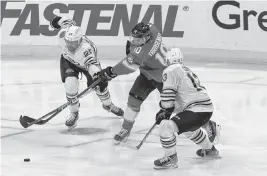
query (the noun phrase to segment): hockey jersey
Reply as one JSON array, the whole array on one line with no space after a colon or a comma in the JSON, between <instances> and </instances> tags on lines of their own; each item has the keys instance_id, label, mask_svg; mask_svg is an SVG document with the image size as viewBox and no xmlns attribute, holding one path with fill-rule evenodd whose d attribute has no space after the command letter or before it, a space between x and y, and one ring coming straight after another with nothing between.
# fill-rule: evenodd
<instances>
[{"instance_id":1,"label":"hockey jersey","mask_svg":"<svg viewBox=\"0 0 267 176\"><path fill-rule=\"evenodd\" d=\"M180 112L188 110L195 112L213 112L213 105L209 96L205 88L201 85L199 80L196 74L191 71L190 69L183 65L179 64L171 65L165 69L162 76L163 82L163 90L161 94L161 100L160 104L162 109L169 108L175 106L175 112Z\"/></svg>"},{"instance_id":2,"label":"hockey jersey","mask_svg":"<svg viewBox=\"0 0 267 176\"><path fill-rule=\"evenodd\" d=\"M162 38L161 34L157 28L152 24L148 24L150 25L151 37L150 41L145 44L142 46L135 46L131 45L130 49L130 53L124 60L113 67L113 71L116 75L120 75L127 74L133 72L139 68L141 73L145 75L148 79L152 79L158 82L162 82L162 73L163 71L166 67L165 56L168 50L164 45L162 42Z\"/></svg>"},{"instance_id":3,"label":"hockey jersey","mask_svg":"<svg viewBox=\"0 0 267 176\"><path fill-rule=\"evenodd\" d=\"M97 49L94 43L85 36L82 37L82 40L78 48L73 52L69 51L65 43L65 42L64 38L65 34L69 28L62 28L58 34L59 44L62 49L62 53L63 57L69 61L76 66L84 70L90 71L89 72L92 77L93 75L93 74L101 70L100 64L97 57Z\"/></svg>"}]
</instances>

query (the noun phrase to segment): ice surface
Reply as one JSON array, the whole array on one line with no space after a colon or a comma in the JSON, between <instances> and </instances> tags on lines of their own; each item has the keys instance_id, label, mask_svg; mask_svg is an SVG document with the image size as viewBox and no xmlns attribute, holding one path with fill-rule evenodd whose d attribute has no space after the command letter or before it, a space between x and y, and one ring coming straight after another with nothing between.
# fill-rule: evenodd
<instances>
[{"instance_id":1,"label":"ice surface","mask_svg":"<svg viewBox=\"0 0 267 176\"><path fill-rule=\"evenodd\" d=\"M106 112L101 107L101 103L93 92L81 100L81 116L76 129L71 132L67 132L64 123L68 111L66 110L57 116L47 124L42 126L32 126L28 129L22 128L18 121L20 114L27 115L37 118L65 102L64 87L60 80L59 68L59 62L54 60L17 60L15 61L2 61L1 104L1 170L3 176L161 176L165 175L172 176L209 176L213 175L224 176L250 176L254 174L262 176L267 174L267 132L266 128L267 122L266 114L267 110L267 72L261 71L223 68L201 65L194 65L191 69L197 73L201 81L207 88L216 107L216 112L212 118L222 123L222 131L220 144L218 145L222 158L215 160L197 158L195 151L199 148L190 141L182 136L178 136L177 149L179 157L179 169L163 171L154 171L153 166L153 161L164 155L160 144L157 129L148 137L147 141L138 152L125 147L112 145L112 139L115 133L119 131L122 120ZM155 91L149 97L143 105L129 141L127 145L137 145L154 122L154 117L158 109L159 94ZM126 107L128 93L138 72L130 75L117 78L110 83L109 87L114 103L124 108ZM116 61L102 61L102 66L114 65ZM85 77L81 80L80 91L85 87ZM23 158L30 158L31 162L24 162Z\"/></svg>"}]
</instances>

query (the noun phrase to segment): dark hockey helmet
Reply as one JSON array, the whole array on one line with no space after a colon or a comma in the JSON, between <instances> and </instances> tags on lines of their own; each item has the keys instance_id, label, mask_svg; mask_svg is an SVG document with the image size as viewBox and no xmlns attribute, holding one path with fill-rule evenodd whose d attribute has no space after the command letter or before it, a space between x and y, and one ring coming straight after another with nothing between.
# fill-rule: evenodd
<instances>
[{"instance_id":1,"label":"dark hockey helmet","mask_svg":"<svg viewBox=\"0 0 267 176\"><path fill-rule=\"evenodd\" d=\"M132 30L130 34L130 40L131 44L137 46L141 46L148 42L149 41L151 36L150 31L150 25L146 24L142 22L141 22L137 24L136 24Z\"/></svg>"}]
</instances>

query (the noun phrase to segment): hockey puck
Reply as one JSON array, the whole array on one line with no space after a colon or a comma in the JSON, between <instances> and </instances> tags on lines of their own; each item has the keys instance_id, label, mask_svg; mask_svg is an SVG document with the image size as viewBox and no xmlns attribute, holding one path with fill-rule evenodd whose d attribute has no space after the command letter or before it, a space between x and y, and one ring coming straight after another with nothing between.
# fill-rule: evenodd
<instances>
[{"instance_id":1,"label":"hockey puck","mask_svg":"<svg viewBox=\"0 0 267 176\"><path fill-rule=\"evenodd\" d=\"M24 161L25 162L29 162L31 160L29 158L25 158Z\"/></svg>"}]
</instances>

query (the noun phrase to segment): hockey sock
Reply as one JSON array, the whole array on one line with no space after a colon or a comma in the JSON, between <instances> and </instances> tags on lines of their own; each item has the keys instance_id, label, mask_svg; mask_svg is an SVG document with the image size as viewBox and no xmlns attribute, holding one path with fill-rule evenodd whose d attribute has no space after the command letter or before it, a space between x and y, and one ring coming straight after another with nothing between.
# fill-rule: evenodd
<instances>
[{"instance_id":1,"label":"hockey sock","mask_svg":"<svg viewBox=\"0 0 267 176\"><path fill-rule=\"evenodd\" d=\"M175 134L173 134L169 137L164 137L160 136L160 140L163 148L164 148L166 155L168 156L172 155L176 153L176 138Z\"/></svg>"},{"instance_id":2,"label":"hockey sock","mask_svg":"<svg viewBox=\"0 0 267 176\"><path fill-rule=\"evenodd\" d=\"M79 84L78 79L75 77L67 77L65 81L65 88L67 101L71 102L70 106L69 107L70 112L77 112L79 109L79 99L77 99L78 92L78 88Z\"/></svg>"},{"instance_id":3,"label":"hockey sock","mask_svg":"<svg viewBox=\"0 0 267 176\"><path fill-rule=\"evenodd\" d=\"M199 129L193 132L191 136L187 136L188 138L198 145L201 146L202 149L211 149L213 145L212 144L209 140L208 136L206 131L200 128Z\"/></svg>"},{"instance_id":4,"label":"hockey sock","mask_svg":"<svg viewBox=\"0 0 267 176\"><path fill-rule=\"evenodd\" d=\"M123 128L129 131L131 131L131 130L133 127L135 121L129 121L125 119L124 120L122 126Z\"/></svg>"},{"instance_id":5,"label":"hockey sock","mask_svg":"<svg viewBox=\"0 0 267 176\"><path fill-rule=\"evenodd\" d=\"M160 140L163 147L167 156L168 156L172 155L176 153L176 137L174 133L174 125L172 121L170 120L162 120L159 126L159 130Z\"/></svg>"},{"instance_id":6,"label":"hockey sock","mask_svg":"<svg viewBox=\"0 0 267 176\"><path fill-rule=\"evenodd\" d=\"M97 90L96 93L99 98L104 105L107 106L111 105L112 101L111 102L110 94L107 88L102 92L99 91L101 90Z\"/></svg>"}]
</instances>

